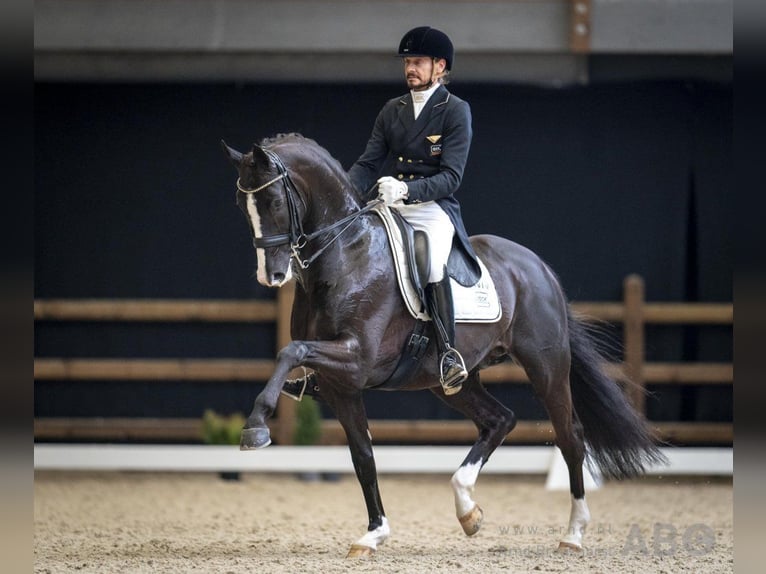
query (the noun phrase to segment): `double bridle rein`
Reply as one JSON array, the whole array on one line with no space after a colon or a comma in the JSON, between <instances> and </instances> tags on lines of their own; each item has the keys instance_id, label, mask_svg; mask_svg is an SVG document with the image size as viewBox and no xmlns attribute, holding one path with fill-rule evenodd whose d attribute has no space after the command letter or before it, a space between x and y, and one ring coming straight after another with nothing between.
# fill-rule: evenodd
<instances>
[{"instance_id":1,"label":"double bridle rein","mask_svg":"<svg viewBox=\"0 0 766 574\"><path fill-rule=\"evenodd\" d=\"M299 199L305 210L307 206L305 201L298 191L286 167L279 156L273 151L262 149L276 166L278 173L276 177L254 189L245 189L237 179L237 189L241 192L249 195L260 191L282 180L289 214L290 226L288 233L277 234L268 236L254 238L253 243L256 248L270 248L290 244L291 256L302 269L306 269L346 231L360 216L370 211L378 204L379 200L370 202L364 207L357 211L326 227L307 234L304 231L300 212L295 197ZM343 227L309 257L305 259L301 256L301 250L305 248L308 243L323 235L330 233L340 227Z\"/></svg>"}]
</instances>

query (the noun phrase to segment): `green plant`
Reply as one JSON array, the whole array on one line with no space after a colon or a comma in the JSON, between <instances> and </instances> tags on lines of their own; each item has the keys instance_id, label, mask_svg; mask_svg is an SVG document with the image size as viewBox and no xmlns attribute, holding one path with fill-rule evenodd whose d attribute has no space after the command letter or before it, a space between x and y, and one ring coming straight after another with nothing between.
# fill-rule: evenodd
<instances>
[{"instance_id":1,"label":"green plant","mask_svg":"<svg viewBox=\"0 0 766 574\"><path fill-rule=\"evenodd\" d=\"M202 419L202 439L205 444L211 444L238 445L240 441L240 437L241 431L245 423L245 417L239 413L235 413L228 416L221 415L210 409L205 409Z\"/></svg>"},{"instance_id":2,"label":"green plant","mask_svg":"<svg viewBox=\"0 0 766 574\"><path fill-rule=\"evenodd\" d=\"M297 406L296 413L296 425L293 439L294 445L313 445L317 443L321 437L321 414L319 405L310 397L304 396Z\"/></svg>"}]
</instances>

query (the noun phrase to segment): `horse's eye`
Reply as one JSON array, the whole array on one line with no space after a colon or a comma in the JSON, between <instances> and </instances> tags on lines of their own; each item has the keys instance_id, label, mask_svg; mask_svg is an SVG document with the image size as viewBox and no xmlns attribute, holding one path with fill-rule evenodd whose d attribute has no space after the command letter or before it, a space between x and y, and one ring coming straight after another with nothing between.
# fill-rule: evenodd
<instances>
[{"instance_id":1,"label":"horse's eye","mask_svg":"<svg viewBox=\"0 0 766 574\"><path fill-rule=\"evenodd\" d=\"M272 207L277 209L281 208L284 204L284 203L283 199L279 198L276 198L272 203Z\"/></svg>"}]
</instances>

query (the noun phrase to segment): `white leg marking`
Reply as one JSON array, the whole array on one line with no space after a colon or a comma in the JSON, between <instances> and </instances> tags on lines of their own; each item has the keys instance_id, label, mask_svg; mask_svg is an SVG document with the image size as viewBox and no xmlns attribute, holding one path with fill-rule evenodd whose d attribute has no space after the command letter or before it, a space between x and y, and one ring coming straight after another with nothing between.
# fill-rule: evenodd
<instances>
[{"instance_id":1,"label":"white leg marking","mask_svg":"<svg viewBox=\"0 0 766 574\"><path fill-rule=\"evenodd\" d=\"M387 518L382 516L382 522L381 526L373 530L369 531L356 542L356 545L369 547L376 551L378 544L383 544L390 534L389 524Z\"/></svg>"},{"instance_id":2,"label":"white leg marking","mask_svg":"<svg viewBox=\"0 0 766 574\"><path fill-rule=\"evenodd\" d=\"M572 501L570 517L567 533L563 538L561 542L582 548L583 537L590 519L590 513L584 497L581 499L576 499L572 496Z\"/></svg>"},{"instance_id":3,"label":"white leg marking","mask_svg":"<svg viewBox=\"0 0 766 574\"><path fill-rule=\"evenodd\" d=\"M474 508L475 504L471 497L481 468L481 461L474 463L465 465L460 467L453 475L451 479L451 483L454 493L457 518L461 518L470 512Z\"/></svg>"}]
</instances>

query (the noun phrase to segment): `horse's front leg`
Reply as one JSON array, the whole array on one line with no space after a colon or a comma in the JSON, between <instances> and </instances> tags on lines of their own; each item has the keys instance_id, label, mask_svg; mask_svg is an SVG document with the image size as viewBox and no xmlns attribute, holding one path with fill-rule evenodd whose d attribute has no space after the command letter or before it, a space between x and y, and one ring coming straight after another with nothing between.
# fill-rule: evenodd
<instances>
[{"instance_id":1,"label":"horse's front leg","mask_svg":"<svg viewBox=\"0 0 766 574\"><path fill-rule=\"evenodd\" d=\"M382 544L390 535L389 523L385 515L378 486L376 466L372 449L372 442L368 428L368 422L361 391L347 393L336 389L330 385L323 386L322 395L334 412L346 434L357 478L362 489L369 520L367 532L350 547L346 558L370 557L377 549L378 545Z\"/></svg>"},{"instance_id":2,"label":"horse's front leg","mask_svg":"<svg viewBox=\"0 0 766 574\"><path fill-rule=\"evenodd\" d=\"M341 339L334 341L292 341L278 353L275 371L255 401L253 409L247 420L241 435L240 450L250 450L266 447L271 443L270 432L266 423L276 409L278 399L287 376L291 370L299 366L307 366L319 372L331 374L340 369L346 374L353 375L357 366L356 355L358 347L354 339Z\"/></svg>"},{"instance_id":3,"label":"horse's front leg","mask_svg":"<svg viewBox=\"0 0 766 574\"><path fill-rule=\"evenodd\" d=\"M294 368L301 365L310 352L308 347L303 341L292 341L278 353L275 370L265 387L257 397L252 410L241 433L240 450L252 450L266 447L271 443L270 432L266 422L271 416L276 408L279 394L288 373Z\"/></svg>"}]
</instances>

